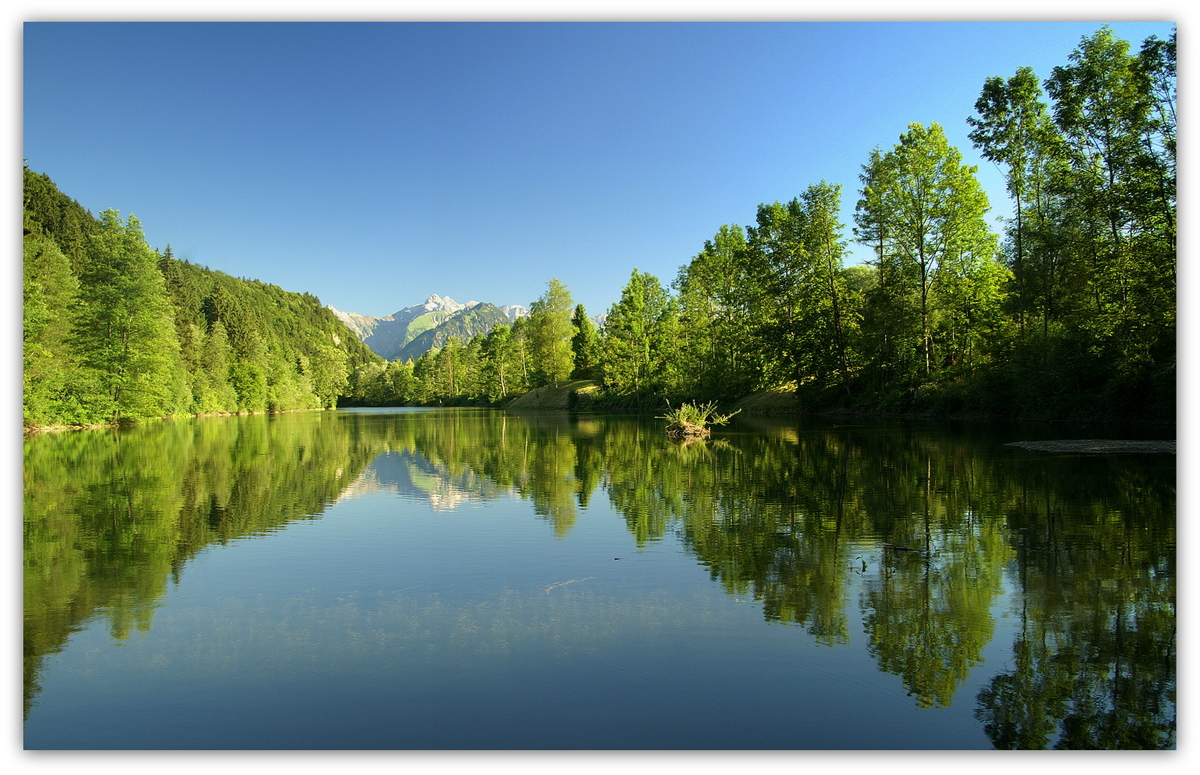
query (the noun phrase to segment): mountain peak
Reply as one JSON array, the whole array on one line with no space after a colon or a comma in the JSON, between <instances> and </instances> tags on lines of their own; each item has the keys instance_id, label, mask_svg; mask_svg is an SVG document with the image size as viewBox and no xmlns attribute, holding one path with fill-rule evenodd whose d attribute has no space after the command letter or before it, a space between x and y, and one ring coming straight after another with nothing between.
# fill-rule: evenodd
<instances>
[{"instance_id":1,"label":"mountain peak","mask_svg":"<svg viewBox=\"0 0 1200 775\"><path fill-rule=\"evenodd\" d=\"M529 310L521 305L506 305L502 307L473 300L463 304L449 297L432 293L421 303L415 304L383 317L364 315L341 311L329 305L329 309L373 351L386 359L393 359L401 356L416 357L431 346L440 347L447 336L453 335L465 342L478 333L486 333L497 325L508 323L529 315ZM469 319L457 320L459 316L470 310L475 312Z\"/></svg>"},{"instance_id":2,"label":"mountain peak","mask_svg":"<svg viewBox=\"0 0 1200 775\"><path fill-rule=\"evenodd\" d=\"M447 311L454 312L464 308L466 306L457 302L450 297L443 297L435 293L429 296L422 305L417 305L423 308L426 312L439 311Z\"/></svg>"}]
</instances>

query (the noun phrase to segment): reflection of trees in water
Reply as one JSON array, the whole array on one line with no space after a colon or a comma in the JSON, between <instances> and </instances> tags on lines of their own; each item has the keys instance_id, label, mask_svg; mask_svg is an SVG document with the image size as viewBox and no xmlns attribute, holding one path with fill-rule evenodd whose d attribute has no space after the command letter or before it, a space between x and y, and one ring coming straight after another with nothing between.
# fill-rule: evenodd
<instances>
[{"instance_id":1,"label":"reflection of trees in water","mask_svg":"<svg viewBox=\"0 0 1200 775\"><path fill-rule=\"evenodd\" d=\"M919 432L899 423L848 427L756 420L753 432L723 434L718 440L681 446L665 437L658 423L619 417L572 418L562 413L522 415L474 410L392 415L318 414L162 423L119 434L101 432L41 437L26 444L26 598L27 692L35 690L36 664L101 609L119 638L135 626L144 628L166 584L200 548L321 513L379 452L401 453L420 475L428 498L447 493L482 501L518 494L564 538L602 485L639 546L674 533L727 592L757 598L768 620L801 626L823 645L849 644L851 602L857 598L869 652L924 707L947 706L995 633L992 610L1006 588L1015 589L1021 624L1012 659L979 695L977 715L997 748L1173 746L1174 734L1174 459L1062 458L1007 449L985 434Z\"/></svg>"},{"instance_id":2,"label":"reflection of trees in water","mask_svg":"<svg viewBox=\"0 0 1200 775\"><path fill-rule=\"evenodd\" d=\"M996 748L1146 749L1169 748L1175 746L1175 556L1173 479L1113 460L1057 459L1053 471L1025 471L1025 481L1036 481L1009 510L1010 523L1016 528L1019 563L1013 579L1020 592L1019 629L1014 646L1014 661L979 693L977 715ZM1051 476L1064 482L1058 489L1046 485Z\"/></svg>"},{"instance_id":3,"label":"reflection of trees in water","mask_svg":"<svg viewBox=\"0 0 1200 775\"><path fill-rule=\"evenodd\" d=\"M42 435L26 441L24 455L24 572L26 709L37 691L37 673L44 657L61 649L69 635L98 614L108 620L113 638L125 639L134 627L145 632L170 579L178 580L187 561L208 545L272 531L291 521L318 515L376 454L343 416L315 414L218 418L154 423L118 431L92 431Z\"/></svg>"},{"instance_id":4,"label":"reflection of trees in water","mask_svg":"<svg viewBox=\"0 0 1200 775\"><path fill-rule=\"evenodd\" d=\"M701 445L681 448L632 429L611 428L605 439L606 480L611 497L639 543L664 536L675 524L683 541L730 594L754 594L768 619L804 626L819 642L831 645L850 640L846 611L851 587L857 585L869 649L883 671L898 675L921 707L947 706L995 633L992 610L1007 584L1018 591L1022 629L1015 645L1014 669L996 676L979 697L979 715L996 747L1040 748L1056 733L1058 747L1140 748L1174 746L1175 611L1173 458L1064 458L997 451L1000 439L940 436L868 425L859 430L788 428L784 432L728 437L723 448Z\"/></svg>"},{"instance_id":5,"label":"reflection of trees in water","mask_svg":"<svg viewBox=\"0 0 1200 775\"><path fill-rule=\"evenodd\" d=\"M921 706L948 705L958 685L978 661L994 629L989 609L1000 590L1001 571L1010 556L999 520L978 517L985 507L977 461L932 448L922 439L889 435L857 438L840 433L796 433L740 439L728 472L715 478L717 492L704 498L705 510L685 515L685 540L729 591L754 593L769 619L802 625L821 643L831 645L849 642L848 606L852 583L859 588L868 647L883 670L898 675Z\"/></svg>"}]
</instances>

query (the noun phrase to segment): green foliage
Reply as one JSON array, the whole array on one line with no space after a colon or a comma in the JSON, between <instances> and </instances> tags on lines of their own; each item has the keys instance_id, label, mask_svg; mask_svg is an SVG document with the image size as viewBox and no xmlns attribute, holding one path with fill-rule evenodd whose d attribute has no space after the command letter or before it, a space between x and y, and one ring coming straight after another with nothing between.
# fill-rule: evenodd
<instances>
[{"instance_id":1,"label":"green foliage","mask_svg":"<svg viewBox=\"0 0 1200 775\"><path fill-rule=\"evenodd\" d=\"M123 222L115 210L104 211L100 225L90 241L88 255L79 274L78 310L74 321L70 344L78 355L84 383L95 385L99 421L112 422L162 416L187 409L174 404L172 388L179 373L179 345L163 278L157 267L157 256L145 243L139 223L133 215Z\"/></svg>"},{"instance_id":2,"label":"green foliage","mask_svg":"<svg viewBox=\"0 0 1200 775\"><path fill-rule=\"evenodd\" d=\"M678 326L677 310L674 302L656 277L635 269L618 302L611 307L608 313L602 339L600 361L602 380L605 386L618 394L629 396L653 396L670 395L676 392L677 372L680 366L675 358Z\"/></svg>"},{"instance_id":3,"label":"green foliage","mask_svg":"<svg viewBox=\"0 0 1200 775\"><path fill-rule=\"evenodd\" d=\"M718 413L716 401L697 403L686 402L675 408L670 409L667 413L659 418L667 421L667 435L678 438L707 436L710 431L709 426L726 424L739 410L726 414Z\"/></svg>"},{"instance_id":4,"label":"green foliage","mask_svg":"<svg viewBox=\"0 0 1200 775\"><path fill-rule=\"evenodd\" d=\"M571 321L573 303L566 286L556 279L550 279L547 284L547 290L539 299L531 304L528 327L529 344L533 365L533 386L557 384L570 378L574 368L574 357L572 347L574 328Z\"/></svg>"},{"instance_id":5,"label":"green foliage","mask_svg":"<svg viewBox=\"0 0 1200 775\"><path fill-rule=\"evenodd\" d=\"M23 334L23 352L24 424L29 425L55 425L70 422L76 413L71 390L77 378L75 361L68 344L70 330L71 308L78 294L78 284L67 259L49 236L29 234L24 239L23 303L24 307Z\"/></svg>"},{"instance_id":6,"label":"green foliage","mask_svg":"<svg viewBox=\"0 0 1200 775\"><path fill-rule=\"evenodd\" d=\"M60 193L45 176L25 170L25 422L27 426L97 424L176 414L282 411L333 406L350 387L349 378L357 370L381 361L312 295L286 292L274 285L236 278L173 258L169 247L161 256L146 245L136 218L123 221L114 210L98 220Z\"/></svg>"},{"instance_id":7,"label":"green foliage","mask_svg":"<svg viewBox=\"0 0 1200 775\"><path fill-rule=\"evenodd\" d=\"M679 358L686 367L681 369L681 392L686 395L715 397L724 400L737 398L765 385L760 350L747 346L751 343L754 320L743 261L747 247L744 228L734 225L725 225L688 264L681 268L674 285L678 292L680 329Z\"/></svg>"},{"instance_id":8,"label":"green foliage","mask_svg":"<svg viewBox=\"0 0 1200 775\"><path fill-rule=\"evenodd\" d=\"M973 141L1005 170L1017 208L1006 234L1005 257L1014 277L1015 299L1007 305L1016 318L1016 334L1003 366L1007 378L1020 386L1018 407L1040 413L1059 405L1083 416L1117 416L1170 419L1174 413L1176 253L1175 176L1175 42L1150 38L1136 55L1106 27L1083 39L1066 66L1055 67L1042 93L1031 70L1022 67L1011 79L989 78L976 108L981 117L971 119Z\"/></svg>"},{"instance_id":9,"label":"green foliage","mask_svg":"<svg viewBox=\"0 0 1200 775\"><path fill-rule=\"evenodd\" d=\"M879 341L876 346L881 356L904 355L903 371L892 376L913 384L930 380L945 368L973 365L982 355L975 345L991 333L987 325L997 317L998 285L1004 274L996 264L996 240L986 227L987 198L974 176L974 168L961 164L961 154L947 143L940 126L912 124L891 152L874 155L864 173L864 190L858 206L859 220L858 239L876 249L880 280L876 297L888 309L885 318L901 324L893 331L878 330L880 339L901 336L900 341ZM910 358L915 347L917 359Z\"/></svg>"},{"instance_id":10,"label":"green foliage","mask_svg":"<svg viewBox=\"0 0 1200 775\"><path fill-rule=\"evenodd\" d=\"M760 390L791 386L801 407L900 412L970 412L1012 416L1172 420L1175 412L1176 312L1176 40L1147 39L1137 52L1104 28L1089 36L1041 86L1030 68L986 79L969 123L971 138L985 158L1004 169L1015 209L1001 240L986 226L987 197L939 125L911 124L892 148L871 150L861 176L852 237L874 253L867 266L846 267L839 186L821 181L786 203L761 204L753 226L724 225L679 272L671 289L635 269L599 333L558 279L513 325L491 304L409 321L399 363L386 365L313 297L221 274L163 255L156 258L166 296L136 222L97 221L42 175L25 170L25 423L79 423L183 412L274 411L351 404L500 404L534 388L588 377L605 387L592 406L661 407L667 400L735 400ZM74 309L81 310L72 338L63 334ZM122 330L115 326L121 311L132 313Z\"/></svg>"},{"instance_id":11,"label":"green foliage","mask_svg":"<svg viewBox=\"0 0 1200 775\"><path fill-rule=\"evenodd\" d=\"M571 376L576 379L592 379L598 362L600 348L600 340L599 333L595 325L588 316L583 305L579 304L575 308L572 320L574 331L571 341L574 369Z\"/></svg>"}]
</instances>

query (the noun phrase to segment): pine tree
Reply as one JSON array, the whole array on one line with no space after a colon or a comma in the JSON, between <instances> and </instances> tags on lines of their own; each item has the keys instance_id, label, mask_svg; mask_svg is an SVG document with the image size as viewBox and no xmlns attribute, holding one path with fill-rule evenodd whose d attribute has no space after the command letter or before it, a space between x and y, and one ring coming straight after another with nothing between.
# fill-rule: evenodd
<instances>
[{"instance_id":1,"label":"pine tree","mask_svg":"<svg viewBox=\"0 0 1200 775\"><path fill-rule=\"evenodd\" d=\"M69 388L75 380L75 363L69 348L70 310L78 291L78 284L71 271L69 261L49 236L30 234L24 238L23 275L23 406L24 422L30 426L76 422L71 406L66 404Z\"/></svg>"},{"instance_id":2,"label":"pine tree","mask_svg":"<svg viewBox=\"0 0 1200 775\"><path fill-rule=\"evenodd\" d=\"M74 323L73 343L81 365L96 387L92 398L106 420L112 422L165 415L183 408L172 406L179 377L179 347L163 278L158 269L157 254L145 243L139 221L132 215L123 223L115 209L103 212L99 228L92 236L86 261L80 274L79 311Z\"/></svg>"},{"instance_id":3,"label":"pine tree","mask_svg":"<svg viewBox=\"0 0 1200 775\"><path fill-rule=\"evenodd\" d=\"M599 353L599 334L595 325L587 315L584 305L578 304L575 308L572 323L574 330L574 334L571 340L574 364L573 377L577 379L589 379L593 377Z\"/></svg>"}]
</instances>

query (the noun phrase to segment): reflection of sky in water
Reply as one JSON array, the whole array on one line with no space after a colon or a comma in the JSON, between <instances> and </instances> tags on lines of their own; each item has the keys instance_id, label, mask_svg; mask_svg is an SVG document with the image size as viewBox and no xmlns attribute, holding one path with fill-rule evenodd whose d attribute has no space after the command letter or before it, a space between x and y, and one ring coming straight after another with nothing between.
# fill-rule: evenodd
<instances>
[{"instance_id":1,"label":"reflection of sky in water","mask_svg":"<svg viewBox=\"0 0 1200 775\"><path fill-rule=\"evenodd\" d=\"M1090 608L1101 595L1156 601L1165 595L1116 576L1103 553L1109 539L1089 521L1093 504L1107 520L1120 519L1113 480L1144 464L1040 459L984 440L975 451L955 435L866 426L860 439L796 423L774 434L766 420L689 449L664 444L655 425L626 419L544 427L509 417L510 449L483 435L489 461L521 484L504 487L437 451L456 447L359 446L356 465L320 457L339 437L308 444L313 469L329 478L324 511L202 547L178 567L126 637L114 641L108 614L124 605L118 569L104 567L119 593L44 658L26 739L27 747L163 747L802 748L986 748L992 745L975 713L982 690L1030 661L1013 650L1022 632L1099 656L1093 669L1100 675L1113 642ZM1019 684L1043 693L1078 683L1047 660ZM1113 532L1136 562L1170 553L1140 532ZM1054 521L1040 518L1044 481L1052 481ZM284 419L305 429L330 417ZM470 441L469 426L454 426L456 444ZM232 505L212 512L211 518L239 517ZM263 483L263 470L248 467L239 474ZM312 481L302 467L290 469L294 482ZM584 469L588 461L603 461L603 477ZM248 417L244 429L279 428ZM449 423L457 415L432 413L429 421ZM1073 476L1042 479L1057 466ZM890 453L915 438L911 453Z\"/></svg>"},{"instance_id":2,"label":"reflection of sky in water","mask_svg":"<svg viewBox=\"0 0 1200 775\"><path fill-rule=\"evenodd\" d=\"M355 747L560 747L701 748L724 740L748 747L858 747L863 723L878 723L871 740L881 746L987 747L978 725L960 713L938 719L936 735L894 677L879 672L862 649L862 634L853 632L850 648L824 648L798 627L766 622L751 595L728 596L671 543L632 548L621 517L604 504L587 511L564 542L516 501L458 513L451 523L414 509L417 503L385 496L341 502L318 521L295 524L267 539L210 549L198 556L162 604L151 629L113 649L103 623L86 628L48 666L40 714L30 726L26 744L35 748L82 712L96 714L68 735L82 747L109 745L109 723L120 728L122 745L244 746ZM965 698L979 686L970 681L961 688Z\"/></svg>"}]
</instances>

